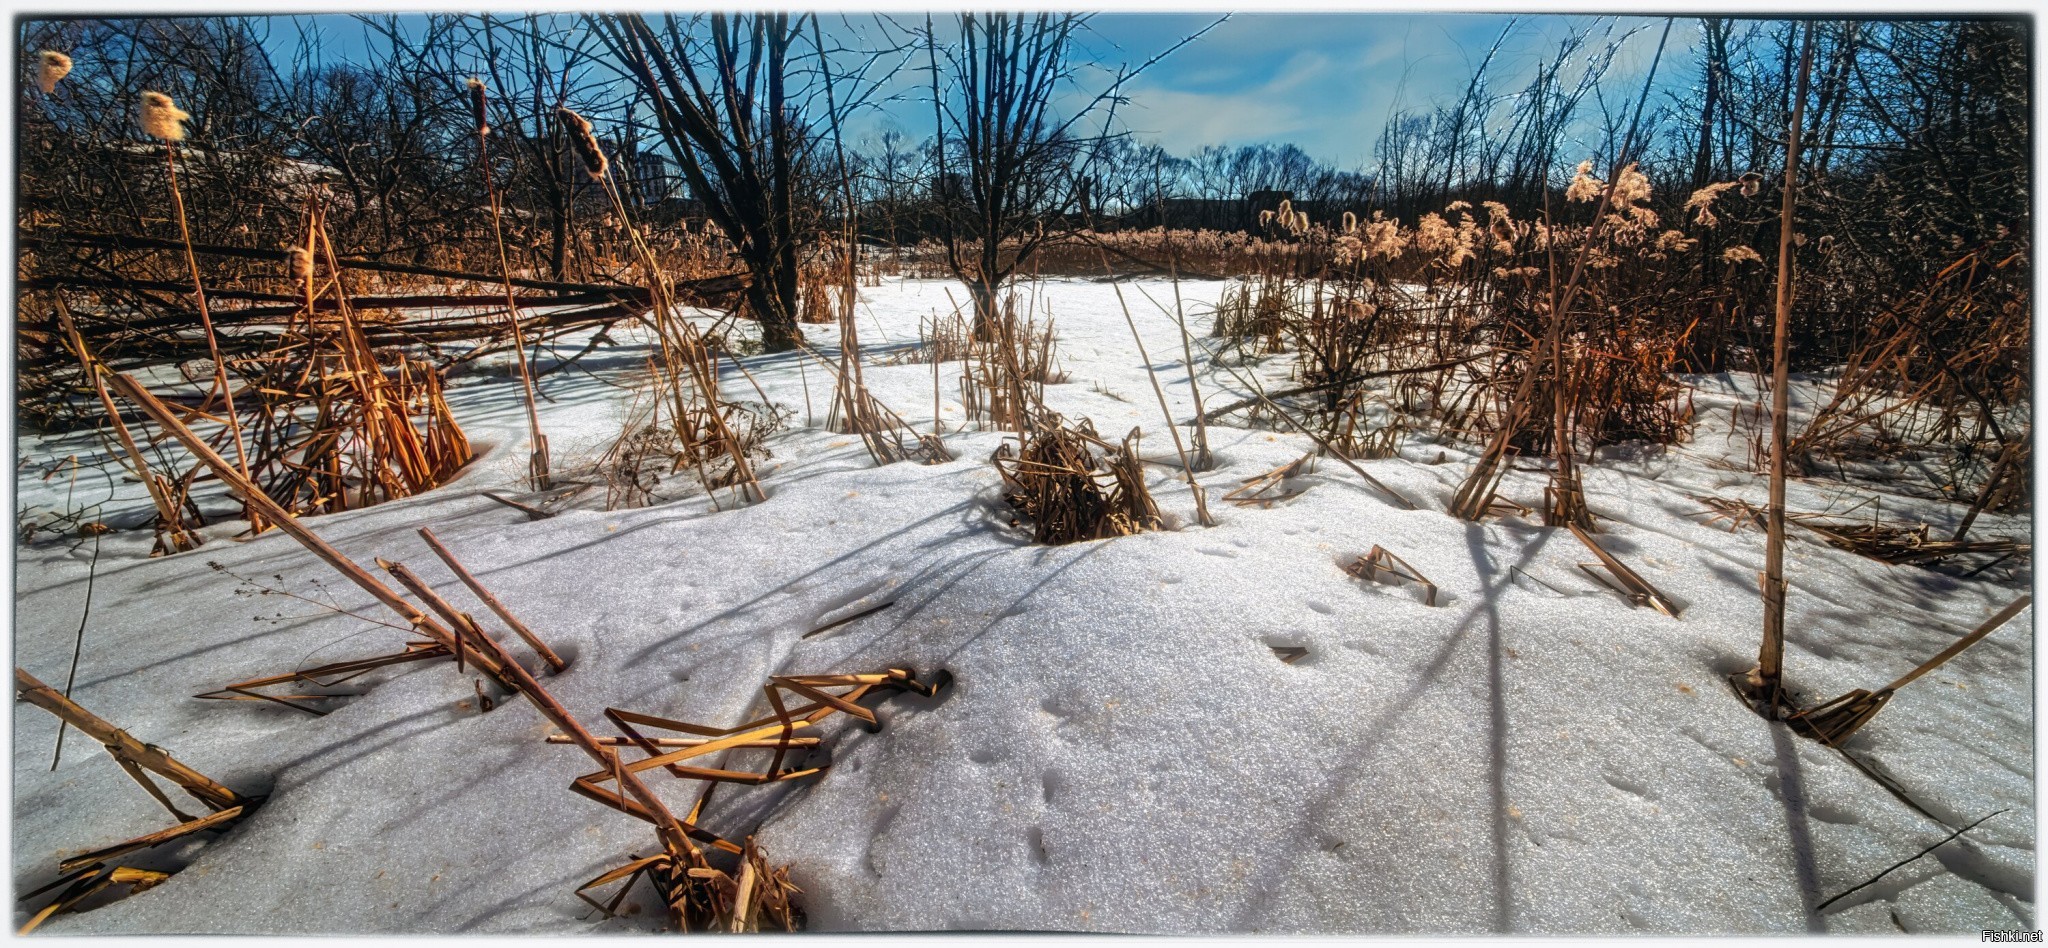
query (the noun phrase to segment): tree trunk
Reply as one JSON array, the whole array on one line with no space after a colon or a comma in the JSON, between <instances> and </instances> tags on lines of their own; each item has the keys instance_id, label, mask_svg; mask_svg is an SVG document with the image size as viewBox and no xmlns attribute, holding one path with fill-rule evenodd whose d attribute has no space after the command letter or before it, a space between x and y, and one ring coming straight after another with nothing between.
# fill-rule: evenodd
<instances>
[{"instance_id":1,"label":"tree trunk","mask_svg":"<svg viewBox=\"0 0 2048 948\"><path fill-rule=\"evenodd\" d=\"M981 277L969 276L963 280L967 287L974 311L972 334L975 340L984 342L996 339L1000 316L996 295L997 289L994 283Z\"/></svg>"},{"instance_id":2,"label":"tree trunk","mask_svg":"<svg viewBox=\"0 0 2048 948\"><path fill-rule=\"evenodd\" d=\"M1707 18L1703 23L1708 42L1700 133L1696 152L1692 186L1694 190L1704 187L1711 177L1712 139L1722 77L1725 66L1725 42L1722 31L1726 28L1719 18Z\"/></svg>"}]
</instances>

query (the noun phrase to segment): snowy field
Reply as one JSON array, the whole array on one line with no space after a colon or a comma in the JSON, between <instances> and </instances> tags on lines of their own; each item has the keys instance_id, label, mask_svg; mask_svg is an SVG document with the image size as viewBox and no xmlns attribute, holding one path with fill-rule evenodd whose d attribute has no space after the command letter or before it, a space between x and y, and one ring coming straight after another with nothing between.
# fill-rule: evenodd
<instances>
[{"instance_id":1,"label":"snowy field","mask_svg":"<svg viewBox=\"0 0 2048 948\"><path fill-rule=\"evenodd\" d=\"M1839 755L1760 719L1737 702L1723 680L1754 663L1764 534L1710 522L1695 495L1764 500L1733 412L1756 392L1745 377L1696 378L1700 431L1674 451L1617 450L1589 465L1585 485L1609 549L1686 607L1677 620L1628 603L1577 568L1593 556L1569 534L1515 518L1468 525L1443 512L1474 450L1419 440L1364 468L1424 507L1403 512L1330 460L1287 485L1302 494L1268 509L1231 506L1220 495L1313 447L1297 435L1216 426L1208 529L1170 467L1148 469L1170 530L1059 548L1034 547L1010 522L989 457L1003 435L962 429L955 362L942 365L941 415L956 462L875 468L857 438L824 429L830 377L786 353L742 360L770 397L794 413L758 466L767 502L717 511L701 493L655 507L606 512L592 502L538 522L481 494L524 498L525 424L516 384L500 366L460 377L449 397L480 457L452 483L413 499L306 522L352 558L402 560L453 598L467 597L413 531L427 525L572 665L543 683L593 728L607 705L700 722L736 723L761 712L767 675L948 668L956 684L936 699L889 698L879 734L832 724L831 770L798 788L736 794L710 823L728 833L753 825L772 862L788 862L814 930L1042 930L1159 933L1953 933L2036 927L2032 613L1902 692L1849 746L1944 824L1915 811ZM621 918L595 917L571 890L654 843L645 825L568 792L589 763L522 700L479 714L470 684L441 662L379 673L329 716L190 697L239 679L396 650L401 633L254 588L259 583L381 618L370 600L282 534L237 543L224 522L201 550L151 560L147 529L100 538L75 696L83 705L233 787L270 794L264 806L155 890L45 924L50 933L610 933L656 931L661 915L643 888ZM1791 532L1787 681L1806 700L1882 685L1956 639L2027 589L2032 571L1997 567L1969 580L1863 559ZM18 893L54 878L57 859L167 826L162 810L76 732L51 772L55 719L17 703L13 732L13 880ZM1147 457L1173 458L1152 388L1111 284L1050 281L1024 293L1056 320L1065 383L1047 387L1047 404L1113 438L1142 425ZM44 536L16 550L15 662L61 687L86 598L95 541ZM871 391L921 431L933 423L932 366L879 364L966 296L955 283L893 280L861 292ZM17 509L30 516L85 507L117 526L147 522L147 501L90 439L21 438ZM542 418L559 472L590 464L616 434L644 348L622 345L543 380ZM1193 414L1168 282L1121 284L1177 419ZM1379 543L1441 587L1434 608L1413 587L1365 583L1339 568ZM1792 508L1839 511L1868 495L1825 482L1794 482ZM2003 810L1968 834L1820 911L1814 907L1979 818ZM1884 494L1885 517L1952 525L1963 509ZM1196 375L1211 406L1248 393L1196 348ZM1199 347L1222 283L1182 284ZM2026 537L2030 520L1984 516L1975 534ZM1502 495L1537 504L1543 476L1514 473ZM818 625L889 600L894 606L806 640ZM1257 368L1270 385L1286 377L1286 354ZM805 327L817 347L834 355L832 329ZM42 479L73 453L85 471ZM662 778L677 804L697 786ZM758 398L736 372L728 396Z\"/></svg>"}]
</instances>

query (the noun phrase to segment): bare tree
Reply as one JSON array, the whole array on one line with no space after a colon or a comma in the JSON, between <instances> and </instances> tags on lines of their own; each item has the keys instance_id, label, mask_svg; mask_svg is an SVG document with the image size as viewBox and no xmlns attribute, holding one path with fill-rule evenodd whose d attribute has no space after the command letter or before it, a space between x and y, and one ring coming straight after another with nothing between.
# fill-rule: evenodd
<instances>
[{"instance_id":1,"label":"bare tree","mask_svg":"<svg viewBox=\"0 0 2048 948\"><path fill-rule=\"evenodd\" d=\"M1103 90L1064 118L1055 109L1055 99L1078 77L1073 55L1076 39L1090 17L1079 14L959 14L957 41L942 44L934 21L927 15L922 33L937 128L934 187L940 208L939 233L948 267L966 286L975 308L975 333L986 338L998 315L998 291L1048 239L1058 236L1085 199L1086 161L1102 151L1095 146L1107 138L1121 87L1139 72L1205 33L1214 24L1186 37L1141 66L1118 70ZM1082 123L1102 119L1096 135L1082 135Z\"/></svg>"},{"instance_id":2,"label":"bare tree","mask_svg":"<svg viewBox=\"0 0 2048 948\"><path fill-rule=\"evenodd\" d=\"M808 15L770 14L735 16L720 13L686 23L669 14L661 17L659 30L639 15L607 15L592 18L596 31L653 112L661 138L710 217L725 233L752 277L744 298L761 327L764 347L771 351L789 350L804 341L798 321L799 212L815 208L799 178L811 142L789 90L791 52Z\"/></svg>"}]
</instances>

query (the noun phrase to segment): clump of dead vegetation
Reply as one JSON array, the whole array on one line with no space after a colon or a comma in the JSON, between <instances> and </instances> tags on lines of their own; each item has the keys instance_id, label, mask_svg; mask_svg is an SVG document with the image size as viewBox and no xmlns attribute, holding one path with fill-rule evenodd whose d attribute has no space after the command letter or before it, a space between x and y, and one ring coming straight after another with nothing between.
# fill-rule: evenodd
<instances>
[{"instance_id":1,"label":"clump of dead vegetation","mask_svg":"<svg viewBox=\"0 0 2048 948\"><path fill-rule=\"evenodd\" d=\"M144 743L70 700L67 696L19 668L15 669L15 693L24 701L46 711L103 746L121 768L178 821L171 827L67 858L59 863L59 878L20 897L25 902L55 890L57 895L32 915L16 934L27 935L56 913L77 909L113 886L126 886L130 895L166 882L178 867L158 862L159 868L117 864L116 860L135 861L137 856L204 833L223 833L254 810L263 800L237 792L191 768L160 747ZM207 809L206 816L194 817L180 810L149 775L168 781Z\"/></svg>"},{"instance_id":2,"label":"clump of dead vegetation","mask_svg":"<svg viewBox=\"0 0 2048 948\"><path fill-rule=\"evenodd\" d=\"M1015 445L1006 440L991 458L1004 482L1003 497L1021 520L1029 523L1035 543L1056 545L1128 535L1161 527L1161 517L1147 487L1138 450L1140 432L1135 428L1117 445L1100 439L1087 419L1073 425L1051 412L1035 416Z\"/></svg>"}]
</instances>

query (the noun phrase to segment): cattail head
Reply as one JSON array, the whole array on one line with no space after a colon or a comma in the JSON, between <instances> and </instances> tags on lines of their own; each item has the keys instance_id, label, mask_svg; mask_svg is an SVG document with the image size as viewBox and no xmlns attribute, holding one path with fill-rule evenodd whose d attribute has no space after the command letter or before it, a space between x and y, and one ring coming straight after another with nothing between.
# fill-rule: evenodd
<instances>
[{"instance_id":1,"label":"cattail head","mask_svg":"<svg viewBox=\"0 0 2048 948\"><path fill-rule=\"evenodd\" d=\"M73 67L70 57L60 52L45 50L39 53L39 63L37 81L38 86L45 95L51 94L59 81L69 74Z\"/></svg>"},{"instance_id":2,"label":"cattail head","mask_svg":"<svg viewBox=\"0 0 2048 948\"><path fill-rule=\"evenodd\" d=\"M470 77L466 81L474 123L480 136L488 135L490 130L487 115L487 100L485 86L479 77Z\"/></svg>"},{"instance_id":3,"label":"cattail head","mask_svg":"<svg viewBox=\"0 0 2048 948\"><path fill-rule=\"evenodd\" d=\"M583 163L586 171L593 180L603 180L608 167L608 160L599 146L590 122L577 113L565 107L558 107L556 113L567 132L572 146L577 152Z\"/></svg>"},{"instance_id":4,"label":"cattail head","mask_svg":"<svg viewBox=\"0 0 2048 948\"><path fill-rule=\"evenodd\" d=\"M160 92L144 91L141 96L138 120L144 132L150 136L168 142L182 141L185 136L184 121L190 118L190 114L178 108L170 97Z\"/></svg>"},{"instance_id":5,"label":"cattail head","mask_svg":"<svg viewBox=\"0 0 2048 948\"><path fill-rule=\"evenodd\" d=\"M1742 196L1747 197L1753 197L1759 192L1763 177L1759 172L1751 171L1744 174L1739 180Z\"/></svg>"}]
</instances>

